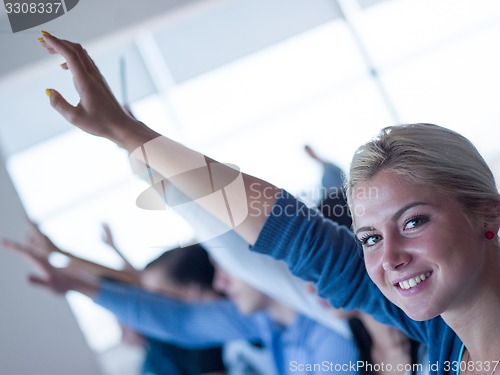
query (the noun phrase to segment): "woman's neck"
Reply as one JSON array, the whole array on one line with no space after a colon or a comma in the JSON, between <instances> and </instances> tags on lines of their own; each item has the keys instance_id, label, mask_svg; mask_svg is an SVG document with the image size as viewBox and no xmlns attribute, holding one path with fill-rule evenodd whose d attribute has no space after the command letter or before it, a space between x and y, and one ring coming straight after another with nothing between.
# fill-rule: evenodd
<instances>
[{"instance_id":1,"label":"woman's neck","mask_svg":"<svg viewBox=\"0 0 500 375\"><path fill-rule=\"evenodd\" d=\"M490 259L491 263L482 281L484 286L476 292L473 298L461 307L446 312L441 315L444 320L459 336L468 352L468 360L476 362L497 361L500 356L500 257ZM498 373L500 369L496 369Z\"/></svg>"}]
</instances>

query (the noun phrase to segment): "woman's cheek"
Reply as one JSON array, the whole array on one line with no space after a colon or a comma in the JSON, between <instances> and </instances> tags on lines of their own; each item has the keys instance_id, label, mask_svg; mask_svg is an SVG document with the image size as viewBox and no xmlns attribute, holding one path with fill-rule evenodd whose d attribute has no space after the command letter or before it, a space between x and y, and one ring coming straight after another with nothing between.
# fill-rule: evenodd
<instances>
[{"instance_id":1,"label":"woman's cheek","mask_svg":"<svg viewBox=\"0 0 500 375\"><path fill-rule=\"evenodd\" d=\"M364 254L365 267L369 276L376 285L379 286L383 283L384 276L384 272L382 266L378 260L375 254L370 254L366 252Z\"/></svg>"}]
</instances>

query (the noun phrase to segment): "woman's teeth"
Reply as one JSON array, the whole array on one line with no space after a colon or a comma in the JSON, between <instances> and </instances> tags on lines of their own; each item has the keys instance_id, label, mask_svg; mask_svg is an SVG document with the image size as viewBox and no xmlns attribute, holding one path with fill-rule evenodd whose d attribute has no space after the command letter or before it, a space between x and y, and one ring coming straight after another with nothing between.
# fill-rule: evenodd
<instances>
[{"instance_id":1,"label":"woman's teeth","mask_svg":"<svg viewBox=\"0 0 500 375\"><path fill-rule=\"evenodd\" d=\"M399 286L403 289L409 289L415 287L415 286L423 281L430 276L431 272L424 273L421 274L421 275L399 282Z\"/></svg>"}]
</instances>

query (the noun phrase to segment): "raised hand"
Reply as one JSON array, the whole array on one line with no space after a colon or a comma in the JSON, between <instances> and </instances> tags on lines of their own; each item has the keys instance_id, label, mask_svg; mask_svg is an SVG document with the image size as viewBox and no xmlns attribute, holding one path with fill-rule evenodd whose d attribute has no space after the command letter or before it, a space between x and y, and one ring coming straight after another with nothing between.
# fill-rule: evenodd
<instances>
[{"instance_id":1,"label":"raised hand","mask_svg":"<svg viewBox=\"0 0 500 375\"><path fill-rule=\"evenodd\" d=\"M101 238L104 243L109 246L116 250L117 248L116 244L115 244L113 235L111 230L108 224L104 222L101 225L102 230L102 234Z\"/></svg>"},{"instance_id":2,"label":"raised hand","mask_svg":"<svg viewBox=\"0 0 500 375\"><path fill-rule=\"evenodd\" d=\"M58 294L63 294L71 290L79 291L92 298L97 294L98 288L98 284L96 279L82 277L81 275L65 268L55 268L49 262L47 257L42 255L32 246L28 244L22 244L2 238L1 245L6 248L14 251L24 256L39 270L39 274L29 274L28 281L32 284L46 288L51 291Z\"/></svg>"},{"instance_id":3,"label":"raised hand","mask_svg":"<svg viewBox=\"0 0 500 375\"><path fill-rule=\"evenodd\" d=\"M21 253L32 255L35 259L48 261L49 255L54 252L64 255L69 261L64 272L70 273L79 277L97 279L102 278L106 278L129 284L140 285L140 273L132 266L128 262L120 252L116 250L125 262L124 270L116 270L79 257L61 249L53 243L51 239L44 234L35 223L27 219L30 229L26 240L27 244L21 244L11 241L6 240L6 247Z\"/></svg>"},{"instance_id":4,"label":"raised hand","mask_svg":"<svg viewBox=\"0 0 500 375\"><path fill-rule=\"evenodd\" d=\"M102 223L101 225L103 233L102 234L102 241L113 249L117 254L124 262L124 271L130 273L135 277L139 278L139 272L132 265L125 256L120 250L115 243L113 235L111 229L107 223Z\"/></svg>"},{"instance_id":5,"label":"raised hand","mask_svg":"<svg viewBox=\"0 0 500 375\"><path fill-rule=\"evenodd\" d=\"M313 159L321 163L322 163L326 162L317 154L315 150L313 150L311 146L307 145L305 145L304 148L305 152Z\"/></svg>"},{"instance_id":6,"label":"raised hand","mask_svg":"<svg viewBox=\"0 0 500 375\"><path fill-rule=\"evenodd\" d=\"M42 256L48 257L52 252L57 252L70 257L70 254L62 250L51 241L50 238L45 235L34 222L28 219L28 223L30 227L30 229L27 240L28 240L28 243L33 251Z\"/></svg>"},{"instance_id":7,"label":"raised hand","mask_svg":"<svg viewBox=\"0 0 500 375\"><path fill-rule=\"evenodd\" d=\"M59 54L67 61L61 66L70 70L72 74L75 87L80 97L79 103L75 106L68 103L64 97L54 89L47 89L47 94L50 98L50 103L63 117L76 126L91 134L107 138L130 151L146 142L159 136L158 134L130 116L126 113L116 99L96 65L81 45L57 38L45 32L39 40L50 54Z\"/></svg>"}]
</instances>

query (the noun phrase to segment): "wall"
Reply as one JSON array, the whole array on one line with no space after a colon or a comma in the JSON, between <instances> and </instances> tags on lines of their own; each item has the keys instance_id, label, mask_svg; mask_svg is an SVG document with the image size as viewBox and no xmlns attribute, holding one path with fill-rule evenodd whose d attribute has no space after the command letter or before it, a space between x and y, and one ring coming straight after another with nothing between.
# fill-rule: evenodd
<instances>
[{"instance_id":1,"label":"wall","mask_svg":"<svg viewBox=\"0 0 500 375\"><path fill-rule=\"evenodd\" d=\"M32 287L26 281L27 274L30 270L30 265L17 254L0 249L0 348L0 374L7 375L98 375L102 373L93 354L88 347L71 311L65 299L51 294L43 290ZM0 236L21 241L27 229L27 224L24 218L22 205L7 173L3 161L0 156Z\"/></svg>"}]
</instances>

